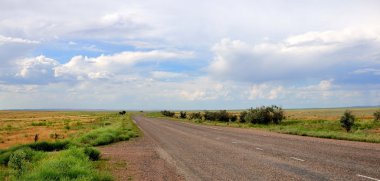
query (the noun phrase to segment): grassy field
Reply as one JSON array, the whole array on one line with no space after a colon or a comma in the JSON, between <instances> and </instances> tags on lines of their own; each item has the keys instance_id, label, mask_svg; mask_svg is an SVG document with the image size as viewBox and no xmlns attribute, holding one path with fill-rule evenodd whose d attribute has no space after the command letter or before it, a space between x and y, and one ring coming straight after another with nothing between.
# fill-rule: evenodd
<instances>
[{"instance_id":1,"label":"grassy field","mask_svg":"<svg viewBox=\"0 0 380 181\"><path fill-rule=\"evenodd\" d=\"M273 124L265 125L247 123L231 122L229 123L216 121L194 120L171 118L174 120L191 122L199 124L222 126L240 127L247 128L253 128L267 130L282 133L307 136L356 141L380 143L380 122L373 122L373 113L380 108L352 108L350 109L357 118L351 131L347 133L340 125L339 120L346 108L335 108L333 109L297 109L285 110L286 119L282 121L282 123L278 125ZM164 117L158 112L151 112L146 115L152 117ZM231 114L239 114L239 111L230 111ZM178 111L175 116L178 117Z\"/></svg>"},{"instance_id":2,"label":"grassy field","mask_svg":"<svg viewBox=\"0 0 380 181\"><path fill-rule=\"evenodd\" d=\"M139 132L135 124L131 121L130 114L120 115L115 112L66 112L44 111L0 111L0 180L108 180L113 180L110 175L100 169L104 167L104 161L99 160L100 152L92 146L104 145L138 136ZM39 135L38 142L34 143L35 134Z\"/></svg>"}]
</instances>

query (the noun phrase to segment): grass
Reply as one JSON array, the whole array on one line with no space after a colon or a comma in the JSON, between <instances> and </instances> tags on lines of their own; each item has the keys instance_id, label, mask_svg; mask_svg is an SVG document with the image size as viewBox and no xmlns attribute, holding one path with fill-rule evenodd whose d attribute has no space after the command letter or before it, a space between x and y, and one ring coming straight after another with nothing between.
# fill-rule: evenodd
<instances>
[{"instance_id":1,"label":"grass","mask_svg":"<svg viewBox=\"0 0 380 181\"><path fill-rule=\"evenodd\" d=\"M185 119L171 118L170 119L178 121L192 122L196 124L201 124L217 126L224 126L248 128L252 128L288 134L316 137L334 139L380 143L380 122L373 121L373 112L379 108L357 108L352 111L358 117L351 131L347 133L340 125L339 119L345 109L314 109L292 110L285 110L285 112L287 119L278 125L273 124L265 125L233 122L229 123L216 121L192 120ZM152 112L145 114L149 117L157 117L162 118L163 116L158 112ZM238 112L231 112L235 114Z\"/></svg>"},{"instance_id":2,"label":"grass","mask_svg":"<svg viewBox=\"0 0 380 181\"><path fill-rule=\"evenodd\" d=\"M132 121L129 114L121 116L116 113L105 112L97 113L91 113L85 112L86 117L90 117L94 120L90 120L81 121L79 115L83 115L83 113L72 113L67 116L72 117L74 114L78 119L61 119L53 124L55 125L61 122L62 129L67 129L62 126L70 126L71 134L66 134L64 140L55 139L47 141L40 141L35 143L31 143L14 145L5 149L0 150L0 180L114 180L108 173L99 171L99 163L100 153L94 146L110 144L119 141L127 140L133 137L138 136L139 132L137 127ZM35 125L20 123L20 127L27 129L24 125L33 126L41 126ZM50 137L58 137L54 134L50 134ZM22 119L18 116L17 119ZM90 122L93 124L88 124Z\"/></svg>"}]
</instances>

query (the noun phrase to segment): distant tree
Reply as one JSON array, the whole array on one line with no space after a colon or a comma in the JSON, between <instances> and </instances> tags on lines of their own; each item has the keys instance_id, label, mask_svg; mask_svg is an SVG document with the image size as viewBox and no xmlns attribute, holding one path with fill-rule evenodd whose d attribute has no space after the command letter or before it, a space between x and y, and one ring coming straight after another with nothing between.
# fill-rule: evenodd
<instances>
[{"instance_id":1,"label":"distant tree","mask_svg":"<svg viewBox=\"0 0 380 181\"><path fill-rule=\"evenodd\" d=\"M238 118L238 116L234 114L230 114L229 117L230 121L232 122L236 122Z\"/></svg>"},{"instance_id":2,"label":"distant tree","mask_svg":"<svg viewBox=\"0 0 380 181\"><path fill-rule=\"evenodd\" d=\"M125 115L126 113L126 111L122 110L124 111L119 112L120 115Z\"/></svg>"},{"instance_id":3,"label":"distant tree","mask_svg":"<svg viewBox=\"0 0 380 181\"><path fill-rule=\"evenodd\" d=\"M250 109L246 112L241 114L240 116L245 116L240 118L246 122L249 122L255 124L268 124L272 123L277 124L281 123L281 122L284 118L284 112L282 108L274 105L270 106L266 106L258 107L254 109L252 108Z\"/></svg>"},{"instance_id":4,"label":"distant tree","mask_svg":"<svg viewBox=\"0 0 380 181\"><path fill-rule=\"evenodd\" d=\"M204 110L204 119L209 121L213 121L217 120L217 114L215 112L211 112L206 110L205 112Z\"/></svg>"},{"instance_id":5,"label":"distant tree","mask_svg":"<svg viewBox=\"0 0 380 181\"><path fill-rule=\"evenodd\" d=\"M380 119L380 110L378 110L373 114L374 116L374 121L379 121Z\"/></svg>"},{"instance_id":6,"label":"distant tree","mask_svg":"<svg viewBox=\"0 0 380 181\"><path fill-rule=\"evenodd\" d=\"M355 118L355 117L352 113L351 111L347 110L346 110L340 120L341 126L345 129L346 129L347 132L349 132L354 124Z\"/></svg>"},{"instance_id":7,"label":"distant tree","mask_svg":"<svg viewBox=\"0 0 380 181\"><path fill-rule=\"evenodd\" d=\"M215 112L216 116L216 119L219 121L225 122L229 122L230 118L230 117L229 113L225 110L221 110L217 112Z\"/></svg>"},{"instance_id":8,"label":"distant tree","mask_svg":"<svg viewBox=\"0 0 380 181\"><path fill-rule=\"evenodd\" d=\"M242 111L241 113L240 111L239 120L240 123L245 123L246 122L245 117L247 115L247 111Z\"/></svg>"},{"instance_id":9,"label":"distant tree","mask_svg":"<svg viewBox=\"0 0 380 181\"><path fill-rule=\"evenodd\" d=\"M165 110L161 111L161 114L165 116L172 117L174 117L175 113L176 112L166 111L168 110Z\"/></svg>"},{"instance_id":10,"label":"distant tree","mask_svg":"<svg viewBox=\"0 0 380 181\"><path fill-rule=\"evenodd\" d=\"M200 112L193 112L195 113L190 113L189 115L189 119L202 119L202 116Z\"/></svg>"},{"instance_id":11,"label":"distant tree","mask_svg":"<svg viewBox=\"0 0 380 181\"><path fill-rule=\"evenodd\" d=\"M180 111L180 118L181 118L185 119L186 117L186 112L182 111Z\"/></svg>"}]
</instances>

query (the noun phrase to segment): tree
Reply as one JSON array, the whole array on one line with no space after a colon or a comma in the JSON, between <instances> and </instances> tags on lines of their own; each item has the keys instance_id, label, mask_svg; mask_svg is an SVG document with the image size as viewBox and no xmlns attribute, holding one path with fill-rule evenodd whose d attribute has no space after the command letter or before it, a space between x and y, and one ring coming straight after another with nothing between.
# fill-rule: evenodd
<instances>
[{"instance_id":1,"label":"tree","mask_svg":"<svg viewBox=\"0 0 380 181\"><path fill-rule=\"evenodd\" d=\"M241 113L241 115L239 116L243 116L243 120L254 124L268 124L272 123L279 124L284 118L284 112L282 108L274 105L270 106L266 106L258 107L254 109L253 108L249 109L246 113ZM241 118L242 121L242 117Z\"/></svg>"},{"instance_id":2,"label":"tree","mask_svg":"<svg viewBox=\"0 0 380 181\"><path fill-rule=\"evenodd\" d=\"M373 114L374 116L374 121L379 121L380 119L380 110L378 110Z\"/></svg>"},{"instance_id":3,"label":"tree","mask_svg":"<svg viewBox=\"0 0 380 181\"><path fill-rule=\"evenodd\" d=\"M349 132L354 124L355 118L355 117L352 113L351 111L347 110L346 110L340 120L341 126L346 129L347 132Z\"/></svg>"},{"instance_id":4,"label":"tree","mask_svg":"<svg viewBox=\"0 0 380 181\"><path fill-rule=\"evenodd\" d=\"M175 112L167 111L168 110L164 110L160 112L162 113L161 114L165 116L172 117L175 115Z\"/></svg>"},{"instance_id":5,"label":"tree","mask_svg":"<svg viewBox=\"0 0 380 181\"><path fill-rule=\"evenodd\" d=\"M231 114L230 115L230 121L232 122L236 122L236 121L238 117L237 115Z\"/></svg>"},{"instance_id":6,"label":"tree","mask_svg":"<svg viewBox=\"0 0 380 181\"><path fill-rule=\"evenodd\" d=\"M246 122L245 117L247 115L247 111L242 111L241 113L240 111L239 120L240 123L245 123Z\"/></svg>"},{"instance_id":7,"label":"tree","mask_svg":"<svg viewBox=\"0 0 380 181\"><path fill-rule=\"evenodd\" d=\"M186 112L182 111L180 111L180 118L181 118L185 119L186 117Z\"/></svg>"},{"instance_id":8,"label":"tree","mask_svg":"<svg viewBox=\"0 0 380 181\"><path fill-rule=\"evenodd\" d=\"M219 112L215 112L217 120L220 121L225 122L229 122L230 118L230 117L229 113L225 110L220 110Z\"/></svg>"},{"instance_id":9,"label":"tree","mask_svg":"<svg viewBox=\"0 0 380 181\"><path fill-rule=\"evenodd\" d=\"M202 116L200 112L193 112L195 113L190 113L189 115L189 119L202 119Z\"/></svg>"},{"instance_id":10,"label":"tree","mask_svg":"<svg viewBox=\"0 0 380 181\"><path fill-rule=\"evenodd\" d=\"M124 111L119 112L120 115L125 115L126 113L126 111L122 110Z\"/></svg>"}]
</instances>

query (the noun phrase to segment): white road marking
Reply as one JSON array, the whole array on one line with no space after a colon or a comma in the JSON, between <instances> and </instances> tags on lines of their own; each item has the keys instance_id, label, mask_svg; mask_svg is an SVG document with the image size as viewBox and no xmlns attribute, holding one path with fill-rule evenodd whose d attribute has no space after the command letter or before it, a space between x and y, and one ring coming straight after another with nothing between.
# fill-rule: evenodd
<instances>
[{"instance_id":1,"label":"white road marking","mask_svg":"<svg viewBox=\"0 0 380 181\"><path fill-rule=\"evenodd\" d=\"M259 148L255 148L258 150L264 151L262 150L264 149Z\"/></svg>"},{"instance_id":2,"label":"white road marking","mask_svg":"<svg viewBox=\"0 0 380 181\"><path fill-rule=\"evenodd\" d=\"M356 175L359 177L361 177L366 178L371 180L380 181L380 179L370 177L358 174Z\"/></svg>"},{"instance_id":3,"label":"white road marking","mask_svg":"<svg viewBox=\"0 0 380 181\"><path fill-rule=\"evenodd\" d=\"M236 144L239 142L234 141L231 143Z\"/></svg>"},{"instance_id":4,"label":"white road marking","mask_svg":"<svg viewBox=\"0 0 380 181\"><path fill-rule=\"evenodd\" d=\"M291 158L298 161L304 162L305 160L294 157L289 157Z\"/></svg>"}]
</instances>

